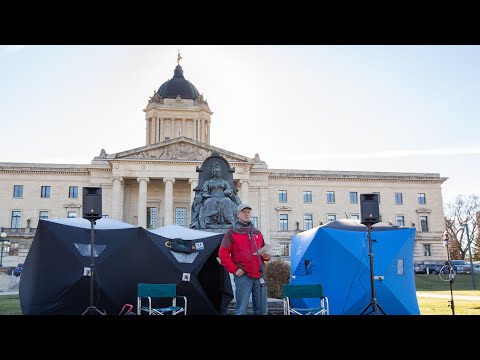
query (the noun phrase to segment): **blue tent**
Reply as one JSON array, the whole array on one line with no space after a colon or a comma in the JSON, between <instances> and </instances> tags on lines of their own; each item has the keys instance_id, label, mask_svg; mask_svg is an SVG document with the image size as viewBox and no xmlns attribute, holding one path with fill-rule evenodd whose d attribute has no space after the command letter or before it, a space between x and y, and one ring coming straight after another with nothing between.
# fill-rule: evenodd
<instances>
[{"instance_id":1,"label":"blue tent","mask_svg":"<svg viewBox=\"0 0 480 360\"><path fill-rule=\"evenodd\" d=\"M331 315L358 315L369 306L371 299L371 287L369 245L366 226L354 220L339 220L293 235L291 249L291 284L306 284L321 283L329 300ZM374 282L377 302L387 315L420 315L417 301L413 265L413 254L415 235L415 229L378 223L372 226L371 237L373 246ZM315 305L313 299L301 299L295 306L306 307ZM365 313L371 313L372 306Z\"/></svg>"}]
</instances>

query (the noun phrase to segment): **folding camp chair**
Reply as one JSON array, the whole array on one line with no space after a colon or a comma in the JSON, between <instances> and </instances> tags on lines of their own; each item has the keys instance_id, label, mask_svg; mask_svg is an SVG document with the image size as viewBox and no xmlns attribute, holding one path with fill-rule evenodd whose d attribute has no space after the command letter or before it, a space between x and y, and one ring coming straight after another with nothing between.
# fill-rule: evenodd
<instances>
[{"instance_id":1,"label":"folding camp chair","mask_svg":"<svg viewBox=\"0 0 480 360\"><path fill-rule=\"evenodd\" d=\"M155 284L139 283L137 293L137 315L141 315L142 310L150 315L176 315L182 313L185 315L187 314L187 298L184 296L176 296L176 284ZM152 298L167 298L172 300L172 305L167 307L157 308L152 308ZM184 307L176 306L176 298L183 298L184 302ZM142 306L142 299L148 298L148 306Z\"/></svg>"},{"instance_id":2,"label":"folding camp chair","mask_svg":"<svg viewBox=\"0 0 480 360\"><path fill-rule=\"evenodd\" d=\"M324 294L322 284L303 284L301 285L285 284L282 289L284 310L284 315L329 315L329 311L328 298ZM303 308L297 307L292 307L291 300L294 299L303 299L306 298L317 298L319 302L317 307L307 307Z\"/></svg>"}]
</instances>

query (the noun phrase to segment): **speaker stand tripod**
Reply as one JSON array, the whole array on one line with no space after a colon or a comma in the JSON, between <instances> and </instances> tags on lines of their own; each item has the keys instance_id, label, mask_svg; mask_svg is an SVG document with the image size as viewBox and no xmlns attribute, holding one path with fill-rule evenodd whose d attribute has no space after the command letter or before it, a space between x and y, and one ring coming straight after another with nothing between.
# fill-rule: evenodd
<instances>
[{"instance_id":1,"label":"speaker stand tripod","mask_svg":"<svg viewBox=\"0 0 480 360\"><path fill-rule=\"evenodd\" d=\"M386 315L385 311L382 308L378 303L376 296L374 280L373 252L373 249L371 235L371 231L372 223L367 224L367 234L369 245L369 257L370 271L371 293L371 297L370 302L363 310L359 315L368 315L374 313L380 316L379 310L384 315ZM370 308L372 309L369 313L365 312Z\"/></svg>"},{"instance_id":2,"label":"speaker stand tripod","mask_svg":"<svg viewBox=\"0 0 480 360\"><path fill-rule=\"evenodd\" d=\"M94 277L95 273L94 266L94 225L97 219L96 217L88 219L91 223L90 251L90 306L86 308L82 315L105 315L105 313L101 311L94 306Z\"/></svg>"}]
</instances>

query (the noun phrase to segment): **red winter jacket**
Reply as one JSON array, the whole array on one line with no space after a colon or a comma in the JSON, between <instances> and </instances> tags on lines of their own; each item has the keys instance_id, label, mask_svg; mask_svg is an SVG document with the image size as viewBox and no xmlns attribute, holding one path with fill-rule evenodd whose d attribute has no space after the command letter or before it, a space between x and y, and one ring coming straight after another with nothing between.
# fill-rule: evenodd
<instances>
[{"instance_id":1,"label":"red winter jacket","mask_svg":"<svg viewBox=\"0 0 480 360\"><path fill-rule=\"evenodd\" d=\"M258 249L262 248L265 245L263 237L260 231L252 226L247 228L235 226L228 230L224 237L220 246L218 254L222 264L228 272L235 274L240 267L249 277L256 278L261 278L259 259L258 255L252 255L256 250L255 245L251 238L253 236ZM262 256L260 256L261 263L264 264L264 260Z\"/></svg>"}]
</instances>

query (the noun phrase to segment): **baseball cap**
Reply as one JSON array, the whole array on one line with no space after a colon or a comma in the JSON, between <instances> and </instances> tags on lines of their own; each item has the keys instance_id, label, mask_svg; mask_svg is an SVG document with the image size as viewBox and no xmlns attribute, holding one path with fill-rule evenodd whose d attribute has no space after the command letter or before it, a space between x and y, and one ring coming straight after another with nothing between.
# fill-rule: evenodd
<instances>
[{"instance_id":1,"label":"baseball cap","mask_svg":"<svg viewBox=\"0 0 480 360\"><path fill-rule=\"evenodd\" d=\"M252 208L249 204L245 203L243 203L239 205L237 209L237 212L241 212L243 209L247 208L251 210Z\"/></svg>"}]
</instances>

